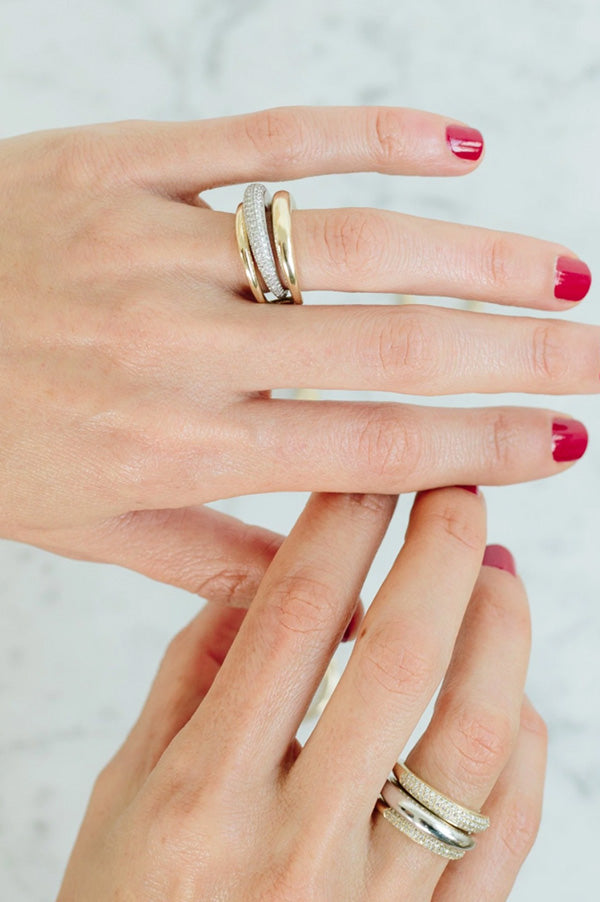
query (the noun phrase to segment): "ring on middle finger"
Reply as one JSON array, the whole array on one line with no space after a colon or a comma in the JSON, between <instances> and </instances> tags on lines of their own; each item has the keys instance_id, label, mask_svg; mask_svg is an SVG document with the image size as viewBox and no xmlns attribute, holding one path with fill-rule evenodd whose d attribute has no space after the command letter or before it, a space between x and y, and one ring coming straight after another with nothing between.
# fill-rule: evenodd
<instances>
[{"instance_id":1,"label":"ring on middle finger","mask_svg":"<svg viewBox=\"0 0 600 902\"><path fill-rule=\"evenodd\" d=\"M245 189L243 200L236 213L236 234L238 246L248 281L255 299L260 302L270 302L265 293L265 287L274 297L273 303L302 303L302 297L298 284L291 235L291 213L293 201L288 191L278 191L272 201L264 184L252 183Z\"/></svg>"}]
</instances>

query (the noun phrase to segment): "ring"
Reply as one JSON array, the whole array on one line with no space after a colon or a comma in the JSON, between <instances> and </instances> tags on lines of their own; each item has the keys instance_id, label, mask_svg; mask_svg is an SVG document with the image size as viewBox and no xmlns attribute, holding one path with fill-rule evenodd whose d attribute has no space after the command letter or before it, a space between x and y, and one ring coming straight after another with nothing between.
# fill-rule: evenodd
<instances>
[{"instance_id":1,"label":"ring","mask_svg":"<svg viewBox=\"0 0 600 902\"><path fill-rule=\"evenodd\" d=\"M292 243L291 228L291 212L295 205L293 199L288 191L280 190L274 194L271 205L273 236L282 279L295 304L302 304L302 297L298 283Z\"/></svg>"},{"instance_id":2,"label":"ring","mask_svg":"<svg viewBox=\"0 0 600 902\"><path fill-rule=\"evenodd\" d=\"M418 831L420 837L417 841L444 857L449 857L449 850L466 852L474 847L475 841L465 832L454 827L419 803L396 783L392 780L387 780L381 792L381 797L391 811L402 819L402 826L397 825L394 819L394 825L404 832L405 825L409 825L411 838L415 838L414 830ZM444 848L440 850L440 843Z\"/></svg>"},{"instance_id":3,"label":"ring","mask_svg":"<svg viewBox=\"0 0 600 902\"><path fill-rule=\"evenodd\" d=\"M252 253L245 224L243 212L243 205L241 202L237 209L235 219L235 230L238 247L248 282L252 291L255 300L260 303L267 303L267 298L261 286Z\"/></svg>"},{"instance_id":4,"label":"ring","mask_svg":"<svg viewBox=\"0 0 600 902\"><path fill-rule=\"evenodd\" d=\"M394 767L393 773L399 785L418 802L453 826L470 834L480 833L488 829L490 822L486 816L460 805L439 792L415 775L404 763L398 762Z\"/></svg>"},{"instance_id":5,"label":"ring","mask_svg":"<svg viewBox=\"0 0 600 902\"><path fill-rule=\"evenodd\" d=\"M394 827L415 842L441 857L452 860L461 860L464 856L467 850L452 846L424 832L409 820L404 813L389 806L379 798L376 804L376 810Z\"/></svg>"},{"instance_id":6,"label":"ring","mask_svg":"<svg viewBox=\"0 0 600 902\"><path fill-rule=\"evenodd\" d=\"M270 198L264 185L257 183L252 183L245 189L242 203L245 226L255 263L267 287L278 301L282 301L288 299L288 293L279 278L269 230L267 222L266 212L270 209Z\"/></svg>"}]
</instances>

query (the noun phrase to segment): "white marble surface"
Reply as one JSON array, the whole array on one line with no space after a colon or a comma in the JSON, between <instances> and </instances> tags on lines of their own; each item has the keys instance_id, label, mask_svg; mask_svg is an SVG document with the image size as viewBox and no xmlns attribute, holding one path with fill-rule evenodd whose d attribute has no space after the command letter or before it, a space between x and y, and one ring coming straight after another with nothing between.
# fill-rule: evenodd
<instances>
[{"instance_id":1,"label":"white marble surface","mask_svg":"<svg viewBox=\"0 0 600 902\"><path fill-rule=\"evenodd\" d=\"M354 203L385 206L422 214L534 233L570 244L599 272L597 151L600 144L600 7L597 0L506 0L475 5L471 0L426 0L402 4L395 0L302 0L286 6L273 0L80 0L0 0L0 136L62 125L130 117L195 118L291 103L394 103L445 112L484 130L488 157L482 169L468 180L411 180L362 175L307 182L294 190L302 206ZM170 636L194 614L198 600L117 569L65 561L25 546L0 544L0 896L11 902L39 902L53 898L93 777L123 737L139 707L159 657ZM535 634L529 691L548 721L551 739L546 811L540 838L511 898L552 902L597 896L597 809L600 802L600 716L598 702L600 628L598 546L600 483L600 419L597 399L568 398L557 404L588 422L592 443L585 461L560 478L510 489L488 490L492 539L510 544L530 588ZM222 508L282 530L290 526L303 499L286 496L232 500ZM406 498L369 582L368 598L395 550L410 503ZM600 323L597 287L574 317ZM231 210L238 192L223 192L219 202Z\"/></svg>"}]
</instances>

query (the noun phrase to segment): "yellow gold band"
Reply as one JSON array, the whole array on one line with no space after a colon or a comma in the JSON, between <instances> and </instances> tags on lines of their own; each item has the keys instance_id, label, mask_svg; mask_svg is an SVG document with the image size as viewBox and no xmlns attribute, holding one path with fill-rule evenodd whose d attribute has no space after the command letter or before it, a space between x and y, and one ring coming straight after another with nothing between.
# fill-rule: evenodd
<instances>
[{"instance_id":1,"label":"yellow gold band","mask_svg":"<svg viewBox=\"0 0 600 902\"><path fill-rule=\"evenodd\" d=\"M261 286L258 274L252 253L246 229L243 211L243 203L240 203L237 208L235 218L235 231L238 248L247 279L254 297L257 302L262 303L268 303L267 298Z\"/></svg>"},{"instance_id":2,"label":"yellow gold band","mask_svg":"<svg viewBox=\"0 0 600 902\"><path fill-rule=\"evenodd\" d=\"M271 204L271 211L273 236L281 281L288 290L294 303L299 304L303 303L302 297L298 283L292 241L292 223L291 210L295 207L289 191L281 190L274 194Z\"/></svg>"}]
</instances>

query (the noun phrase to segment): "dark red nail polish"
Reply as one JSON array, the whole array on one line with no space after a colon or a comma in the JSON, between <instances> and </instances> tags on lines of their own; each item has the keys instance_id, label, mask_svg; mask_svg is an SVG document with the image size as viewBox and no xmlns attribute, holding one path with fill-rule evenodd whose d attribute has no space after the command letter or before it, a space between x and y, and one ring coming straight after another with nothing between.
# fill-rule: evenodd
<instances>
[{"instance_id":1,"label":"dark red nail polish","mask_svg":"<svg viewBox=\"0 0 600 902\"><path fill-rule=\"evenodd\" d=\"M510 551L502 545L487 545L483 559L483 565L497 568L510 573L516 576L516 566L514 558Z\"/></svg>"},{"instance_id":2,"label":"dark red nail polish","mask_svg":"<svg viewBox=\"0 0 600 902\"><path fill-rule=\"evenodd\" d=\"M477 129L455 124L447 125L446 134L447 142L454 154L459 158L474 161L479 159L483 151L484 142L482 134Z\"/></svg>"},{"instance_id":3,"label":"dark red nail polish","mask_svg":"<svg viewBox=\"0 0 600 902\"><path fill-rule=\"evenodd\" d=\"M577 302L583 299L588 292L591 284L591 272L587 265L581 260L565 256L557 258L554 293L556 298L572 302Z\"/></svg>"},{"instance_id":4,"label":"dark red nail polish","mask_svg":"<svg viewBox=\"0 0 600 902\"><path fill-rule=\"evenodd\" d=\"M460 488L470 492L474 494L479 495L479 490L477 486L460 485L456 488Z\"/></svg>"},{"instance_id":5,"label":"dark red nail polish","mask_svg":"<svg viewBox=\"0 0 600 902\"><path fill-rule=\"evenodd\" d=\"M585 452L588 444L588 434L584 425L579 421L567 418L554 419L552 430L552 451L554 460L558 462L568 462L580 459Z\"/></svg>"},{"instance_id":6,"label":"dark red nail polish","mask_svg":"<svg viewBox=\"0 0 600 902\"><path fill-rule=\"evenodd\" d=\"M353 614L353 615L344 633L341 641L344 642L350 641L354 639L358 630L360 624L364 615L364 609L362 603L359 603Z\"/></svg>"}]
</instances>

